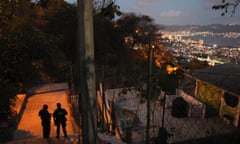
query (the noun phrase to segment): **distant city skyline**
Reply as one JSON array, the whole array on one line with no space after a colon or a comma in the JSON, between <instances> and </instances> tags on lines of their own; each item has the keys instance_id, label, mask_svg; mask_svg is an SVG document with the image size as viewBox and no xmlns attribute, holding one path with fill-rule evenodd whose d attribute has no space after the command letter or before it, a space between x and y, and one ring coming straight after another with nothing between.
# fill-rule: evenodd
<instances>
[{"instance_id":1,"label":"distant city skyline","mask_svg":"<svg viewBox=\"0 0 240 144\"><path fill-rule=\"evenodd\" d=\"M199 25L220 24L240 24L240 5L236 9L236 13L232 16L229 15L221 16L222 10L213 10L211 6L221 3L221 0L115 0L116 4L120 6L120 10L124 13L130 13L130 12L143 15L147 15L154 19L155 24L172 25ZM71 3L76 1L76 0L65 0Z\"/></svg>"}]
</instances>

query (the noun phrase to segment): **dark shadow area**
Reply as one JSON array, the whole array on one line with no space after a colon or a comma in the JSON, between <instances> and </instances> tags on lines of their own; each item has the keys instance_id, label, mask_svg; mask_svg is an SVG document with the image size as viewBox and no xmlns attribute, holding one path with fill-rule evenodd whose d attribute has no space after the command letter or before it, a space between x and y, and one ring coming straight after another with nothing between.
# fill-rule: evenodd
<instances>
[{"instance_id":1,"label":"dark shadow area","mask_svg":"<svg viewBox=\"0 0 240 144\"><path fill-rule=\"evenodd\" d=\"M51 90L39 92L31 93L31 96L34 95L40 94L51 93L62 91L65 91L69 89L63 88L63 89Z\"/></svg>"},{"instance_id":2,"label":"dark shadow area","mask_svg":"<svg viewBox=\"0 0 240 144\"><path fill-rule=\"evenodd\" d=\"M12 140L12 135L13 137L12 130L13 129L8 128L0 128L0 143L2 143Z\"/></svg>"},{"instance_id":3,"label":"dark shadow area","mask_svg":"<svg viewBox=\"0 0 240 144\"><path fill-rule=\"evenodd\" d=\"M240 140L240 136L239 138L240 133L240 129L238 129L238 130L232 133L220 135L213 136L200 139L186 141L182 142L174 143L175 144L239 144Z\"/></svg>"},{"instance_id":4,"label":"dark shadow area","mask_svg":"<svg viewBox=\"0 0 240 144\"><path fill-rule=\"evenodd\" d=\"M188 111L188 107L189 107L187 102L181 97L178 97L174 99L172 103L172 110L171 112L172 116L176 117L177 118L182 118L187 117Z\"/></svg>"},{"instance_id":5,"label":"dark shadow area","mask_svg":"<svg viewBox=\"0 0 240 144\"><path fill-rule=\"evenodd\" d=\"M42 94L51 92L55 92L69 90L69 84L68 87L66 87L63 85L61 85L65 83L55 83L53 84L46 84L40 85L33 87L28 90L27 91L27 95L30 96L38 94Z\"/></svg>"},{"instance_id":6,"label":"dark shadow area","mask_svg":"<svg viewBox=\"0 0 240 144\"><path fill-rule=\"evenodd\" d=\"M208 118L217 117L218 115L218 111L216 109L209 105L206 105L206 110L205 117Z\"/></svg>"},{"instance_id":7,"label":"dark shadow area","mask_svg":"<svg viewBox=\"0 0 240 144\"><path fill-rule=\"evenodd\" d=\"M67 138L63 138L61 137L58 139L54 137L46 138L48 139L40 138L27 139L17 140L11 141L4 143L7 144L74 144L78 143L78 139L74 136L71 136Z\"/></svg>"},{"instance_id":8,"label":"dark shadow area","mask_svg":"<svg viewBox=\"0 0 240 144\"><path fill-rule=\"evenodd\" d=\"M17 140L29 139L33 139L37 137L33 135L28 131L21 130L17 130L15 131L15 135L14 139Z\"/></svg>"}]
</instances>

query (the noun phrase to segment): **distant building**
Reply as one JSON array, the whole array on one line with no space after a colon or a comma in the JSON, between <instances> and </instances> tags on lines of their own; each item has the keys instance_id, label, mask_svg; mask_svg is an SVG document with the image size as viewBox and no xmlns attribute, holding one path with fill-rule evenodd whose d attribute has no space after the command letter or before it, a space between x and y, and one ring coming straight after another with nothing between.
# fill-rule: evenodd
<instances>
[{"instance_id":1,"label":"distant building","mask_svg":"<svg viewBox=\"0 0 240 144\"><path fill-rule=\"evenodd\" d=\"M181 90L199 100L208 106L206 112L205 117L217 115L221 117L224 121L237 127L240 127L240 118L239 120L240 114L240 65L234 64L223 64L221 65L217 65L213 67L209 67L196 70L190 73L186 73L183 80L181 81L180 88Z\"/></svg>"}]
</instances>

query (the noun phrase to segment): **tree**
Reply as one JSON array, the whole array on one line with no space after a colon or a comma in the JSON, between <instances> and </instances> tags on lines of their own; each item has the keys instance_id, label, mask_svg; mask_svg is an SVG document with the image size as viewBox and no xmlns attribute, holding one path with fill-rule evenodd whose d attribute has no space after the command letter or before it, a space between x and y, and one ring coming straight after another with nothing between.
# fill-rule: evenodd
<instances>
[{"instance_id":1,"label":"tree","mask_svg":"<svg viewBox=\"0 0 240 144\"><path fill-rule=\"evenodd\" d=\"M149 43L149 39L151 35L153 41L153 36L158 29L157 25L155 23L154 25L153 19L148 16L144 15L137 15L133 13L128 13L130 14L125 14L120 17L116 22L117 27L120 29L122 36L127 43L130 48L132 48L136 45L134 44L140 44L144 45Z\"/></svg>"},{"instance_id":2,"label":"tree","mask_svg":"<svg viewBox=\"0 0 240 144\"><path fill-rule=\"evenodd\" d=\"M133 59L132 63L128 62L127 71L125 76L127 77L126 79L129 86L135 86L139 88L143 93L141 94L146 95L146 91L142 89L142 85L147 83L147 69L148 65L147 62L149 46L153 47L153 57L152 63L153 61L152 75L153 95L156 96L160 89L167 89L164 87L168 86L171 91L176 88L176 84L177 78L174 76L168 76L166 70L166 66L170 63L175 64L172 54L168 52L165 45L161 41L161 35L156 32L162 28L153 23L153 19L148 16L142 15L138 15L131 13L124 15L118 19L116 23L117 27L121 33L122 38L124 41L126 47L131 50ZM175 85L165 85L165 79L171 79Z\"/></svg>"},{"instance_id":3,"label":"tree","mask_svg":"<svg viewBox=\"0 0 240 144\"><path fill-rule=\"evenodd\" d=\"M115 4L115 0L94 0L93 4L95 15L101 15L105 18L111 21L115 18L116 15L119 16L123 13L120 10L120 6L119 6Z\"/></svg>"},{"instance_id":4,"label":"tree","mask_svg":"<svg viewBox=\"0 0 240 144\"><path fill-rule=\"evenodd\" d=\"M231 15L235 14L235 11L240 2L240 0L233 0L235 1L227 0L222 0L221 4L212 6L212 9L217 10L225 10L220 14L223 16L226 14L230 13Z\"/></svg>"},{"instance_id":5,"label":"tree","mask_svg":"<svg viewBox=\"0 0 240 144\"><path fill-rule=\"evenodd\" d=\"M27 32L27 23L30 22L31 9L30 1L19 1L14 0L10 1L1 1L0 4L0 46L1 44L0 51L0 84L1 88L0 95L1 104L0 113L4 111L7 112L5 118L11 116L10 106L15 103L10 99L14 99L15 95L20 92L23 92L24 90L23 80L24 78L22 74L25 73L22 71L26 70L25 74L29 74L32 70L25 66L32 63L25 59L28 57L25 52L26 45L23 41L23 37Z\"/></svg>"},{"instance_id":6,"label":"tree","mask_svg":"<svg viewBox=\"0 0 240 144\"><path fill-rule=\"evenodd\" d=\"M60 0L57 8L53 7L53 3L49 3L48 8L43 8L36 3L34 3L30 0L13 0L9 1L0 1L0 45L1 43L0 52L0 85L5 88L0 90L0 98L3 103L7 104L8 107L4 107L4 109L8 109L10 105L10 99L15 97L16 93L24 92L25 88L36 82L42 82L43 78L39 74L43 72L53 72L64 73L61 69L65 65L69 64L68 60L72 61L72 54L75 52L68 52L73 48L70 44L75 44L75 33L72 29L76 28L76 24L74 27L74 21L73 16L76 20L75 14L76 16L75 9L71 5L67 5ZM60 25L57 33L52 33L54 32L49 30L55 30L56 25ZM58 79L63 77L60 73ZM62 21L63 18L66 21ZM59 23L56 23L58 19ZM71 23L66 23L70 21ZM62 27L67 27L63 29Z\"/></svg>"},{"instance_id":7,"label":"tree","mask_svg":"<svg viewBox=\"0 0 240 144\"><path fill-rule=\"evenodd\" d=\"M50 0L41 0L37 1L37 4L44 8L48 8L49 4L50 4Z\"/></svg>"}]
</instances>

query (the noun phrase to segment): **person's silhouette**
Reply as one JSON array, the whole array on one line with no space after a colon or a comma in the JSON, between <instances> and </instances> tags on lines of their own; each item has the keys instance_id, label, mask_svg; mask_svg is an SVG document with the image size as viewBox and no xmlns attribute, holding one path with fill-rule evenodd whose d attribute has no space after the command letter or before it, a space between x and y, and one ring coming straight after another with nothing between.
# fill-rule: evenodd
<instances>
[{"instance_id":1,"label":"person's silhouette","mask_svg":"<svg viewBox=\"0 0 240 144\"><path fill-rule=\"evenodd\" d=\"M43 133L43 137L45 138L49 138L50 130L50 124L51 116L49 112L48 111L48 105L46 104L44 104L42 109L39 111L38 115L39 115L41 119L41 123L43 130L42 129Z\"/></svg>"},{"instance_id":2,"label":"person's silhouette","mask_svg":"<svg viewBox=\"0 0 240 144\"><path fill-rule=\"evenodd\" d=\"M57 103L57 108L54 112L53 114L54 120L55 126L56 124L57 130L56 129L57 136L55 137L59 138L60 134L60 126L62 126L62 129L65 137L67 137L66 127L66 123L67 119L66 120L67 111L63 108L61 107L61 103Z\"/></svg>"}]
</instances>

